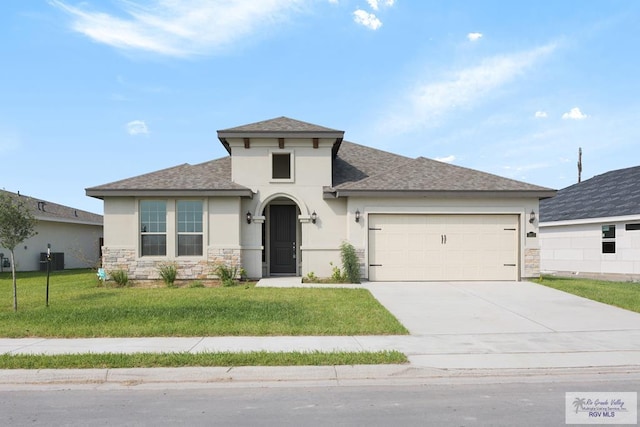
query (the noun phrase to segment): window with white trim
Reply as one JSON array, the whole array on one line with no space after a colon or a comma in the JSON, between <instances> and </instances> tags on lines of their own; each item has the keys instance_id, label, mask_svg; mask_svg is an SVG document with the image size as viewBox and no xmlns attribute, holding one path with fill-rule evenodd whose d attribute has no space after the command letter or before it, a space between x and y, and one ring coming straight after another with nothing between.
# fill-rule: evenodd
<instances>
[{"instance_id":1,"label":"window with white trim","mask_svg":"<svg viewBox=\"0 0 640 427\"><path fill-rule=\"evenodd\" d=\"M602 225L602 253L616 253L616 245L615 241L616 233L616 225Z\"/></svg>"},{"instance_id":2,"label":"window with white trim","mask_svg":"<svg viewBox=\"0 0 640 427\"><path fill-rule=\"evenodd\" d=\"M167 216L166 201L150 200L144 200L140 202L140 226L141 248L141 256L166 256L166 245L167 241L166 234Z\"/></svg>"},{"instance_id":3,"label":"window with white trim","mask_svg":"<svg viewBox=\"0 0 640 427\"><path fill-rule=\"evenodd\" d=\"M271 162L271 177L273 181L293 182L294 173L293 158L293 153L289 152L270 152Z\"/></svg>"},{"instance_id":4,"label":"window with white trim","mask_svg":"<svg viewBox=\"0 0 640 427\"><path fill-rule=\"evenodd\" d=\"M176 204L177 218L177 256L201 256L203 253L203 205L202 201L197 200L178 200Z\"/></svg>"}]
</instances>

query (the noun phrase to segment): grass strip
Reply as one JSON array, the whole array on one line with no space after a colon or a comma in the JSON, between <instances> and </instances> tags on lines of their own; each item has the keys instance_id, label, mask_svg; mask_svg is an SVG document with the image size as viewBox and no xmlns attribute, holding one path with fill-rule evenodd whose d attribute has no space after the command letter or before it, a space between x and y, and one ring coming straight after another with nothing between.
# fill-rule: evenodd
<instances>
[{"instance_id":1,"label":"grass strip","mask_svg":"<svg viewBox=\"0 0 640 427\"><path fill-rule=\"evenodd\" d=\"M407 363L408 359L403 353L396 351L362 352L272 352L258 351L235 353L231 352L177 353L101 353L46 355L4 354L0 355L0 369L79 369L102 368L147 368L170 367L227 367L250 366L322 366L345 365L401 364Z\"/></svg>"},{"instance_id":2,"label":"grass strip","mask_svg":"<svg viewBox=\"0 0 640 427\"><path fill-rule=\"evenodd\" d=\"M553 276L544 276L534 282L545 286L586 298L632 311L640 313L640 283L630 282L620 282L599 280L582 278L568 278Z\"/></svg>"}]
</instances>

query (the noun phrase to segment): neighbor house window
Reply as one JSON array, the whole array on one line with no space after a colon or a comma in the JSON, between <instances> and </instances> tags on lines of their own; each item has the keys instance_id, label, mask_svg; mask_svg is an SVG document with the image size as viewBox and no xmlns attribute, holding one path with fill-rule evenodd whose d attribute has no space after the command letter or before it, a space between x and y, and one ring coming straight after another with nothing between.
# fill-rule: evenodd
<instances>
[{"instance_id":1,"label":"neighbor house window","mask_svg":"<svg viewBox=\"0 0 640 427\"><path fill-rule=\"evenodd\" d=\"M202 201L186 201L177 201L177 243L178 247L177 256L199 256L203 254L203 206Z\"/></svg>"},{"instance_id":2,"label":"neighbor house window","mask_svg":"<svg viewBox=\"0 0 640 427\"><path fill-rule=\"evenodd\" d=\"M291 153L272 153L272 179L284 179L288 180L292 179Z\"/></svg>"},{"instance_id":3,"label":"neighbor house window","mask_svg":"<svg viewBox=\"0 0 640 427\"><path fill-rule=\"evenodd\" d=\"M640 230L640 223L634 223L630 224L626 224L625 226L625 230L628 231L636 231Z\"/></svg>"},{"instance_id":4,"label":"neighbor house window","mask_svg":"<svg viewBox=\"0 0 640 427\"><path fill-rule=\"evenodd\" d=\"M616 229L615 225L602 225L602 253L615 253L616 251L615 239Z\"/></svg>"},{"instance_id":5,"label":"neighbor house window","mask_svg":"<svg viewBox=\"0 0 640 427\"><path fill-rule=\"evenodd\" d=\"M140 224L141 246L141 256L166 256L166 201L161 201L145 200L140 202Z\"/></svg>"}]
</instances>

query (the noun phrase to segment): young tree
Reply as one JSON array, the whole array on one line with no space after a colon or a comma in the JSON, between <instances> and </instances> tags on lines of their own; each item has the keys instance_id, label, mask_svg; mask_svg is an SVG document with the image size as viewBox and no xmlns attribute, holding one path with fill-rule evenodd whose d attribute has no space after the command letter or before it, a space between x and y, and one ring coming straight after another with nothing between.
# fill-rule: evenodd
<instances>
[{"instance_id":1,"label":"young tree","mask_svg":"<svg viewBox=\"0 0 640 427\"><path fill-rule=\"evenodd\" d=\"M18 196L14 197L4 194L0 194L0 247L6 248L10 251L11 259L11 266L13 282L13 305L14 311L17 311L17 287L14 250L17 245L36 234L35 228L36 224L36 220L27 206Z\"/></svg>"}]
</instances>

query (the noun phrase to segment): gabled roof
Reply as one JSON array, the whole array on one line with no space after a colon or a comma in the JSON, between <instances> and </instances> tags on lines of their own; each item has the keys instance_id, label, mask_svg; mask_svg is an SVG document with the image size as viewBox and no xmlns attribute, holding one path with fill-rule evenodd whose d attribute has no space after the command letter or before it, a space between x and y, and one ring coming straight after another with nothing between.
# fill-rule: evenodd
<instances>
[{"instance_id":1,"label":"gabled roof","mask_svg":"<svg viewBox=\"0 0 640 427\"><path fill-rule=\"evenodd\" d=\"M231 181L231 157L225 157L196 165L185 164L98 186L86 189L86 195L101 198L105 196L122 196L133 195L137 196L158 194L169 195L173 193L186 196L191 194L208 195L252 196L252 190Z\"/></svg>"},{"instance_id":2,"label":"gabled roof","mask_svg":"<svg viewBox=\"0 0 640 427\"><path fill-rule=\"evenodd\" d=\"M540 202L540 222L547 222L580 219L634 215L640 215L640 166L616 170L605 173L565 188L558 191L555 197Z\"/></svg>"},{"instance_id":3,"label":"gabled roof","mask_svg":"<svg viewBox=\"0 0 640 427\"><path fill-rule=\"evenodd\" d=\"M72 223L92 225L103 225L103 216L101 215L73 208L36 198L31 197L16 193L0 190L0 193L13 198L21 200L28 207L35 218L40 221L46 221Z\"/></svg>"}]
</instances>

